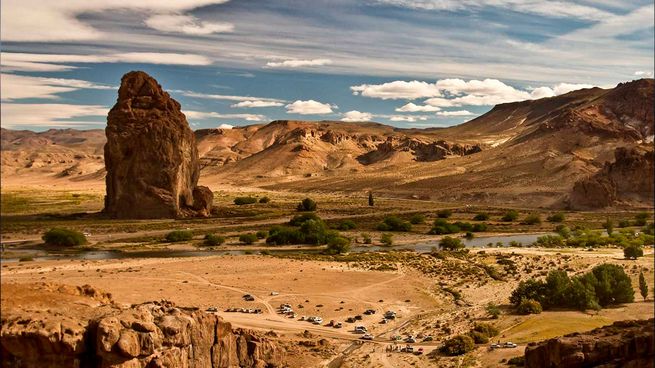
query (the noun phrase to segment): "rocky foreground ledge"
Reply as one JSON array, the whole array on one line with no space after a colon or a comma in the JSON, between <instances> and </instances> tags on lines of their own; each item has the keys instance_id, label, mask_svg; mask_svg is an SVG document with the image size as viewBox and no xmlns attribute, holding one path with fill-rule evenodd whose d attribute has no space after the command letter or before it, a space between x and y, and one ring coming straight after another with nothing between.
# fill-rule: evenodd
<instances>
[{"instance_id":1,"label":"rocky foreground ledge","mask_svg":"<svg viewBox=\"0 0 655 368\"><path fill-rule=\"evenodd\" d=\"M525 356L525 367L536 368L580 368L584 367L623 368L654 368L655 350L655 319L644 320L621 321L584 333L575 333L537 343L531 343L526 347Z\"/></svg>"},{"instance_id":2,"label":"rocky foreground ledge","mask_svg":"<svg viewBox=\"0 0 655 368\"><path fill-rule=\"evenodd\" d=\"M97 291L90 286L77 287L42 284L37 287L58 295L67 294L67 300L58 299L51 309L39 309L49 304L47 295L40 301L31 301L29 308L14 308L3 303L1 342L2 367L46 368L95 367L191 367L210 368L254 367L258 368L284 366L283 350L271 339L255 332L241 329L236 329L216 315L195 309L178 307L167 301L145 303L124 308L112 303L110 295ZM21 288L34 286L14 285ZM66 304L67 310L61 309Z\"/></svg>"}]
</instances>

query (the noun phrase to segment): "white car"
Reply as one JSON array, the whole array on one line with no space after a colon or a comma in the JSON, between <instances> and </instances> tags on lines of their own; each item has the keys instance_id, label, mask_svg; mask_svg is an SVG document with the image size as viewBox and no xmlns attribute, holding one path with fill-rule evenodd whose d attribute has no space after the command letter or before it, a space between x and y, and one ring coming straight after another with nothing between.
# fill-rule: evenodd
<instances>
[{"instance_id":1,"label":"white car","mask_svg":"<svg viewBox=\"0 0 655 368\"><path fill-rule=\"evenodd\" d=\"M366 334L362 336L361 339L366 340L372 340L375 338L370 334Z\"/></svg>"},{"instance_id":2,"label":"white car","mask_svg":"<svg viewBox=\"0 0 655 368\"><path fill-rule=\"evenodd\" d=\"M512 342L505 342L503 345L504 348L516 348L517 346L518 345Z\"/></svg>"}]
</instances>

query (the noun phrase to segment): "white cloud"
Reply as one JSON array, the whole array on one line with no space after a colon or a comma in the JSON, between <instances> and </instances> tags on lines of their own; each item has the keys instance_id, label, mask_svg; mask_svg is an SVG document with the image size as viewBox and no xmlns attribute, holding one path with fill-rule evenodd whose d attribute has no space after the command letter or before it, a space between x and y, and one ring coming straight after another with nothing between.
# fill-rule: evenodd
<instances>
[{"instance_id":1,"label":"white cloud","mask_svg":"<svg viewBox=\"0 0 655 368\"><path fill-rule=\"evenodd\" d=\"M435 84L415 80L413 81L395 81L377 85L364 84L350 87L354 95L360 95L373 98L379 98L384 100L389 99L413 99L429 97L436 97L440 96L440 92Z\"/></svg>"},{"instance_id":2,"label":"white cloud","mask_svg":"<svg viewBox=\"0 0 655 368\"><path fill-rule=\"evenodd\" d=\"M199 66L212 64L212 60L204 56L194 54L147 52L139 52L119 53L100 55L49 54L20 53L2 52L0 62L4 71L41 71L48 72L72 70L78 67L67 65L60 65L63 63L137 63L152 64L175 65L186 65Z\"/></svg>"},{"instance_id":3,"label":"white cloud","mask_svg":"<svg viewBox=\"0 0 655 368\"><path fill-rule=\"evenodd\" d=\"M304 115L315 114L328 114L333 112L332 109L333 106L313 100L309 100L305 101L301 100L297 100L292 103L285 106L287 109L287 113L294 114L300 114Z\"/></svg>"},{"instance_id":4,"label":"white cloud","mask_svg":"<svg viewBox=\"0 0 655 368\"><path fill-rule=\"evenodd\" d=\"M232 125L223 123L218 126L218 129L224 129L228 130L234 128L234 126Z\"/></svg>"},{"instance_id":5,"label":"white cloud","mask_svg":"<svg viewBox=\"0 0 655 368\"><path fill-rule=\"evenodd\" d=\"M145 20L145 24L150 28L164 32L180 33L192 35L207 35L215 33L226 33L233 32L234 28L234 25L230 23L214 22L202 21L191 15L177 14L160 14L149 17Z\"/></svg>"},{"instance_id":6,"label":"white cloud","mask_svg":"<svg viewBox=\"0 0 655 368\"><path fill-rule=\"evenodd\" d=\"M105 124L104 122L90 121L70 121L66 119L83 117L98 116L106 116L108 112L109 108L104 106L96 105L53 104L31 104L3 103L1 111L1 123L4 128L18 128L22 126L57 127L63 127L85 125L101 125Z\"/></svg>"},{"instance_id":7,"label":"white cloud","mask_svg":"<svg viewBox=\"0 0 655 368\"><path fill-rule=\"evenodd\" d=\"M410 102L399 108L396 108L395 111L400 112L434 112L442 110L439 107L430 105L417 105L413 103Z\"/></svg>"},{"instance_id":8,"label":"white cloud","mask_svg":"<svg viewBox=\"0 0 655 368\"><path fill-rule=\"evenodd\" d=\"M214 112L205 112L189 110L185 110L182 112L186 115L187 119L207 119L211 118L224 119L239 119L249 121L257 121L257 122L266 120L266 116L262 115L254 114L225 114Z\"/></svg>"},{"instance_id":9,"label":"white cloud","mask_svg":"<svg viewBox=\"0 0 655 368\"><path fill-rule=\"evenodd\" d=\"M343 114L343 119L342 117L341 121L348 122L354 122L371 121L372 117L374 116L370 113L366 112L361 112L356 110L352 110Z\"/></svg>"},{"instance_id":10,"label":"white cloud","mask_svg":"<svg viewBox=\"0 0 655 368\"><path fill-rule=\"evenodd\" d=\"M82 89L116 89L116 87L98 84L82 80L72 79L50 78L35 77L2 73L0 76L1 82L1 93L2 101L10 101L18 99L32 98L47 99L58 99L57 94Z\"/></svg>"},{"instance_id":11,"label":"white cloud","mask_svg":"<svg viewBox=\"0 0 655 368\"><path fill-rule=\"evenodd\" d=\"M461 105L451 99L449 99L438 97L434 97L436 98L431 98L424 101L427 105L438 107L456 107Z\"/></svg>"},{"instance_id":12,"label":"white cloud","mask_svg":"<svg viewBox=\"0 0 655 368\"><path fill-rule=\"evenodd\" d=\"M3 0L1 16L1 37L3 41L47 42L52 41L78 41L99 39L103 37L103 33L80 20L78 16L83 13L98 13L108 10L121 9L141 11L149 11L155 13L179 12L207 5L224 3L228 0L181 0L171 1L149 0L136 1L130 0L107 0L99 1L77 0L55 1L29 0Z\"/></svg>"},{"instance_id":13,"label":"white cloud","mask_svg":"<svg viewBox=\"0 0 655 368\"><path fill-rule=\"evenodd\" d=\"M267 62L265 67L270 68L296 68L312 66L319 66L331 64L333 60L327 59L314 59L308 60L290 59L288 60L284 60L279 62L275 61Z\"/></svg>"},{"instance_id":14,"label":"white cloud","mask_svg":"<svg viewBox=\"0 0 655 368\"><path fill-rule=\"evenodd\" d=\"M174 93L178 93L184 96L196 98L211 99L216 100L239 101L257 101L277 103L283 103L287 101L278 99L247 96L228 95L212 94L201 93L192 91L180 90L171 90L170 92Z\"/></svg>"},{"instance_id":15,"label":"white cloud","mask_svg":"<svg viewBox=\"0 0 655 368\"><path fill-rule=\"evenodd\" d=\"M649 71L638 71L634 73L634 75L640 78L652 78L653 76L653 72Z\"/></svg>"},{"instance_id":16,"label":"white cloud","mask_svg":"<svg viewBox=\"0 0 655 368\"><path fill-rule=\"evenodd\" d=\"M390 121L401 122L409 122L424 121L428 120L429 116L419 115L392 115L388 117Z\"/></svg>"},{"instance_id":17,"label":"white cloud","mask_svg":"<svg viewBox=\"0 0 655 368\"><path fill-rule=\"evenodd\" d=\"M271 107L276 107L285 105L281 102L272 101L264 100L248 100L240 102L233 104L232 103L231 107L236 108L252 108Z\"/></svg>"},{"instance_id":18,"label":"white cloud","mask_svg":"<svg viewBox=\"0 0 655 368\"><path fill-rule=\"evenodd\" d=\"M459 110L457 111L440 111L436 113L436 115L441 116L447 117L456 116L462 116L477 115L467 110Z\"/></svg>"}]
</instances>

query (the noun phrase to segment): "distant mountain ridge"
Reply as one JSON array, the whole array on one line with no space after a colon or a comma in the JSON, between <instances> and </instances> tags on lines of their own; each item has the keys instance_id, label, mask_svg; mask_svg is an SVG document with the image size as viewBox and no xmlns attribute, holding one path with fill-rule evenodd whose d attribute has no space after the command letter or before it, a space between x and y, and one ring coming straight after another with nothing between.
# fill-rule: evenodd
<instances>
[{"instance_id":1,"label":"distant mountain ridge","mask_svg":"<svg viewBox=\"0 0 655 368\"><path fill-rule=\"evenodd\" d=\"M616 148L624 148L651 157L654 128L654 79L642 79L617 85L614 89L591 88L574 91L560 96L498 105L486 114L463 124L449 128L401 129L372 122L354 123L323 121L318 122L285 120L230 129L202 129L195 132L202 168L200 181L216 190L223 184L244 185L275 189L304 190L368 191L462 202L534 206L566 207L595 201L579 201L580 191L576 192L574 202L570 199L575 184L597 174L602 175L605 164L614 162ZM2 168L3 182L30 176L92 184L103 178L102 147L105 141L103 130L51 130L40 133L2 129ZM644 189L624 196L619 191L608 206L652 206L653 193ZM631 166L630 170L613 170L626 175L648 173L650 169ZM634 159L635 165L649 165L649 159ZM628 153L616 157L637 157ZM636 178L624 177L627 182Z\"/></svg>"}]
</instances>

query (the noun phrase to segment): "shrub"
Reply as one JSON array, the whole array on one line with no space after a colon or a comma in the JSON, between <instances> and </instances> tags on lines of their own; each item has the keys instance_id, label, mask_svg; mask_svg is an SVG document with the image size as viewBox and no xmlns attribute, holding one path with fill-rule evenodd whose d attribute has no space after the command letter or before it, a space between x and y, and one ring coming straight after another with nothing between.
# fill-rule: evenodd
<instances>
[{"instance_id":1,"label":"shrub","mask_svg":"<svg viewBox=\"0 0 655 368\"><path fill-rule=\"evenodd\" d=\"M634 244L630 244L625 247L623 251L625 259L630 259L635 260L639 257L643 257L643 249L638 245Z\"/></svg>"},{"instance_id":2,"label":"shrub","mask_svg":"<svg viewBox=\"0 0 655 368\"><path fill-rule=\"evenodd\" d=\"M448 209L445 209L437 211L437 217L442 218L448 218L452 216L452 210Z\"/></svg>"},{"instance_id":3,"label":"shrub","mask_svg":"<svg viewBox=\"0 0 655 368\"><path fill-rule=\"evenodd\" d=\"M449 224L446 220L442 219L436 219L433 226L429 232L429 234L439 235L446 234L451 234L460 232L462 230L455 224Z\"/></svg>"},{"instance_id":4,"label":"shrub","mask_svg":"<svg viewBox=\"0 0 655 368\"><path fill-rule=\"evenodd\" d=\"M266 196L263 197L259 199L259 203L265 204L270 202L270 198Z\"/></svg>"},{"instance_id":5,"label":"shrub","mask_svg":"<svg viewBox=\"0 0 655 368\"><path fill-rule=\"evenodd\" d=\"M364 244L372 244L372 239L370 234L366 233L362 233L361 235Z\"/></svg>"},{"instance_id":6,"label":"shrub","mask_svg":"<svg viewBox=\"0 0 655 368\"><path fill-rule=\"evenodd\" d=\"M512 293L510 297L510 301L516 308L524 300L534 300L542 302L546 299L548 290L547 292L546 284L542 281L537 280L533 279L527 279L529 280L519 282L518 286Z\"/></svg>"},{"instance_id":7,"label":"shrub","mask_svg":"<svg viewBox=\"0 0 655 368\"><path fill-rule=\"evenodd\" d=\"M490 318L496 319L500 316L501 312L500 308L499 308L496 304L489 302L485 308L487 313L492 317Z\"/></svg>"},{"instance_id":8,"label":"shrub","mask_svg":"<svg viewBox=\"0 0 655 368\"><path fill-rule=\"evenodd\" d=\"M409 220L410 223L415 225L422 224L425 222L425 215L421 214L415 214L411 216Z\"/></svg>"},{"instance_id":9,"label":"shrub","mask_svg":"<svg viewBox=\"0 0 655 368\"><path fill-rule=\"evenodd\" d=\"M311 220L322 221L320 217L313 213L306 213L308 214L297 215L292 218L289 223L289 225L294 226L300 226L305 222L309 220Z\"/></svg>"},{"instance_id":10,"label":"shrub","mask_svg":"<svg viewBox=\"0 0 655 368\"><path fill-rule=\"evenodd\" d=\"M487 228L488 228L486 223L476 223L475 225L474 223L471 230L474 232L483 232L487 230Z\"/></svg>"},{"instance_id":11,"label":"shrub","mask_svg":"<svg viewBox=\"0 0 655 368\"><path fill-rule=\"evenodd\" d=\"M307 212L312 211L316 211L317 207L317 205L315 201L309 198L305 198L298 204L297 209L299 211L305 211Z\"/></svg>"},{"instance_id":12,"label":"shrub","mask_svg":"<svg viewBox=\"0 0 655 368\"><path fill-rule=\"evenodd\" d=\"M46 245L59 246L75 246L87 244L87 240L85 236L81 233L77 231L63 228L53 228L44 233L42 237Z\"/></svg>"},{"instance_id":13,"label":"shrub","mask_svg":"<svg viewBox=\"0 0 655 368\"><path fill-rule=\"evenodd\" d=\"M519 216L518 212L514 210L510 210L506 212L501 219L503 221L507 222L511 222L517 220Z\"/></svg>"},{"instance_id":14,"label":"shrub","mask_svg":"<svg viewBox=\"0 0 655 368\"><path fill-rule=\"evenodd\" d=\"M299 229L291 227L283 226L273 226L269 231L269 235L266 240L267 244L279 245L298 244L303 244L305 238L303 233Z\"/></svg>"},{"instance_id":15,"label":"shrub","mask_svg":"<svg viewBox=\"0 0 655 368\"><path fill-rule=\"evenodd\" d=\"M254 197L247 196L249 197L236 197L234 200L234 204L237 205L243 205L252 204L257 202L257 199Z\"/></svg>"},{"instance_id":16,"label":"shrub","mask_svg":"<svg viewBox=\"0 0 655 368\"><path fill-rule=\"evenodd\" d=\"M625 219L618 221L618 227L621 228L625 228L630 226L630 221Z\"/></svg>"},{"instance_id":17,"label":"shrub","mask_svg":"<svg viewBox=\"0 0 655 368\"><path fill-rule=\"evenodd\" d=\"M539 314L542 312L542 308L541 303L535 300L531 299L523 299L519 304L517 308L517 312L520 314L526 315L533 314Z\"/></svg>"},{"instance_id":18,"label":"shrub","mask_svg":"<svg viewBox=\"0 0 655 368\"><path fill-rule=\"evenodd\" d=\"M476 214L473 218L474 221L485 221L489 220L490 216L486 213L483 212L481 213Z\"/></svg>"},{"instance_id":19,"label":"shrub","mask_svg":"<svg viewBox=\"0 0 655 368\"><path fill-rule=\"evenodd\" d=\"M264 230L259 230L261 231L257 231L256 234L255 234L258 239L264 239L268 236L268 232Z\"/></svg>"},{"instance_id":20,"label":"shrub","mask_svg":"<svg viewBox=\"0 0 655 368\"><path fill-rule=\"evenodd\" d=\"M455 222L453 225L457 226L461 231L470 231L473 229L473 225L471 223L458 221L459 222Z\"/></svg>"},{"instance_id":21,"label":"shrub","mask_svg":"<svg viewBox=\"0 0 655 368\"><path fill-rule=\"evenodd\" d=\"M440 247L445 250L454 251L462 249L465 247L462 243L460 239L451 237L449 236L445 236L447 237L442 238L439 244Z\"/></svg>"},{"instance_id":22,"label":"shrub","mask_svg":"<svg viewBox=\"0 0 655 368\"><path fill-rule=\"evenodd\" d=\"M559 213L555 213L547 217L547 221L549 222L560 223L564 221L565 220L565 216L564 213L558 212Z\"/></svg>"},{"instance_id":23,"label":"shrub","mask_svg":"<svg viewBox=\"0 0 655 368\"><path fill-rule=\"evenodd\" d=\"M473 330L481 333L488 337L492 337L496 336L501 332L496 327L490 324L486 323L476 323L473 329Z\"/></svg>"},{"instance_id":24,"label":"shrub","mask_svg":"<svg viewBox=\"0 0 655 368\"><path fill-rule=\"evenodd\" d=\"M392 246L393 244L393 235L388 233L386 233L381 235L380 242L381 242L383 246Z\"/></svg>"},{"instance_id":25,"label":"shrub","mask_svg":"<svg viewBox=\"0 0 655 368\"><path fill-rule=\"evenodd\" d=\"M522 223L525 224L530 225L534 225L541 224L541 219L539 215L540 214L529 214L523 221Z\"/></svg>"},{"instance_id":26,"label":"shrub","mask_svg":"<svg viewBox=\"0 0 655 368\"><path fill-rule=\"evenodd\" d=\"M537 238L537 239L534 243L534 245L544 247L562 247L565 245L563 237L559 235L545 235Z\"/></svg>"},{"instance_id":27,"label":"shrub","mask_svg":"<svg viewBox=\"0 0 655 368\"><path fill-rule=\"evenodd\" d=\"M475 344L485 344L489 342L489 337L483 333L476 331L470 331L468 334L473 340Z\"/></svg>"},{"instance_id":28,"label":"shrub","mask_svg":"<svg viewBox=\"0 0 655 368\"><path fill-rule=\"evenodd\" d=\"M634 292L630 278L620 266L612 264L602 264L593 268L586 281L594 287L596 296L598 299L598 304L603 307L614 304L628 303L634 301Z\"/></svg>"},{"instance_id":29,"label":"shrub","mask_svg":"<svg viewBox=\"0 0 655 368\"><path fill-rule=\"evenodd\" d=\"M326 250L328 254L338 254L347 253L350 249L350 243L351 243L350 239L340 236L336 236L329 240Z\"/></svg>"},{"instance_id":30,"label":"shrub","mask_svg":"<svg viewBox=\"0 0 655 368\"><path fill-rule=\"evenodd\" d=\"M562 238L567 239L571 237L571 232L570 228L564 225L558 225L555 230Z\"/></svg>"},{"instance_id":31,"label":"shrub","mask_svg":"<svg viewBox=\"0 0 655 368\"><path fill-rule=\"evenodd\" d=\"M474 234L471 232L466 232L465 237L468 240L470 240L474 238Z\"/></svg>"},{"instance_id":32,"label":"shrub","mask_svg":"<svg viewBox=\"0 0 655 368\"><path fill-rule=\"evenodd\" d=\"M507 364L510 365L521 367L523 367L525 364L525 356L517 356L507 360Z\"/></svg>"},{"instance_id":33,"label":"shrub","mask_svg":"<svg viewBox=\"0 0 655 368\"><path fill-rule=\"evenodd\" d=\"M396 231L407 232L411 231L412 225L408 222L403 220L396 216L387 216L376 228L381 231Z\"/></svg>"},{"instance_id":34,"label":"shrub","mask_svg":"<svg viewBox=\"0 0 655 368\"><path fill-rule=\"evenodd\" d=\"M192 239L193 235L192 231L186 230L176 230L168 233L165 238L167 242L173 242L188 241Z\"/></svg>"},{"instance_id":35,"label":"shrub","mask_svg":"<svg viewBox=\"0 0 655 368\"><path fill-rule=\"evenodd\" d=\"M239 241L244 244L250 245L255 243L258 239L257 235L252 233L248 233L246 234L241 234L239 237Z\"/></svg>"},{"instance_id":36,"label":"shrub","mask_svg":"<svg viewBox=\"0 0 655 368\"><path fill-rule=\"evenodd\" d=\"M608 218L602 225L602 226L606 231L608 235L611 235L613 233L614 227L614 222L610 219Z\"/></svg>"},{"instance_id":37,"label":"shrub","mask_svg":"<svg viewBox=\"0 0 655 368\"><path fill-rule=\"evenodd\" d=\"M203 244L207 246L217 246L222 244L225 242L225 238L223 236L219 236L212 234L207 234L204 239L204 240Z\"/></svg>"},{"instance_id":38,"label":"shrub","mask_svg":"<svg viewBox=\"0 0 655 368\"><path fill-rule=\"evenodd\" d=\"M446 341L441 349L442 352L448 355L452 356L461 355L471 351L475 348L475 344L473 339L469 336L465 335L458 335Z\"/></svg>"},{"instance_id":39,"label":"shrub","mask_svg":"<svg viewBox=\"0 0 655 368\"><path fill-rule=\"evenodd\" d=\"M644 212L637 214L635 217L635 226L645 226L649 217L649 214L645 212Z\"/></svg>"},{"instance_id":40,"label":"shrub","mask_svg":"<svg viewBox=\"0 0 655 368\"><path fill-rule=\"evenodd\" d=\"M351 220L343 220L338 224L337 229L344 231L355 229L357 226L355 222Z\"/></svg>"}]
</instances>

